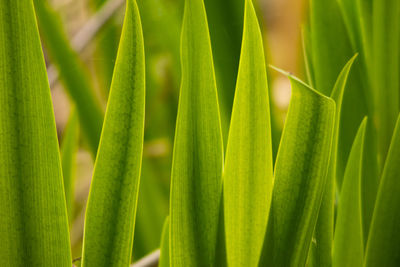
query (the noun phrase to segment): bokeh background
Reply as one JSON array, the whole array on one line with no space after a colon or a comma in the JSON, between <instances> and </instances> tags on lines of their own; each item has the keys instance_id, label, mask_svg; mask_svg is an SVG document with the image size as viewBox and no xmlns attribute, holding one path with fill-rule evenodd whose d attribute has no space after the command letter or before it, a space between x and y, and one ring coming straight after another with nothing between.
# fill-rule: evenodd
<instances>
[{"instance_id":1,"label":"bokeh background","mask_svg":"<svg viewBox=\"0 0 400 267\"><path fill-rule=\"evenodd\" d=\"M168 201L174 134L180 83L180 61L179 56L180 34L184 0L137 0L142 19L146 58L146 113L144 154L133 253L135 260L158 248L163 222L168 213L169 205ZM124 0L48 0L51 8L58 14L65 32L73 47L82 46L76 53L89 78L90 85L100 105L105 110L124 14ZM206 9L209 23L219 97L224 140L226 144L231 107L233 99L240 52L243 15L243 0L205 0ZM254 0L257 9L264 38L267 63L293 73L301 78L305 79L302 55L301 25L305 22L306 0ZM71 227L71 240L73 248L73 257L80 257L86 202L90 186L94 160L82 135L77 153L74 173L75 181L73 197L74 206ZM55 116L60 144L63 140L64 130L70 116L72 103L62 83L57 78L57 72L44 44L44 52L50 80ZM290 84L286 78L269 69L268 77L274 124L273 139L279 139L290 97ZM113 15L104 23L97 23L100 29L86 44L84 38L77 38L81 30L102 10L107 9Z\"/></svg>"}]
</instances>

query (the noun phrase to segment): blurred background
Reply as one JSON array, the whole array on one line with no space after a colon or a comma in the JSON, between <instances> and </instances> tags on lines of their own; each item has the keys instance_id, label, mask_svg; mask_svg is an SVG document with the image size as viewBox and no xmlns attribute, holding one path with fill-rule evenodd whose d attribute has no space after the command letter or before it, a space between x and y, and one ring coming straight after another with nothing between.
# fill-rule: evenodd
<instances>
[{"instance_id":1,"label":"blurred background","mask_svg":"<svg viewBox=\"0 0 400 267\"><path fill-rule=\"evenodd\" d=\"M139 259L159 246L162 225L169 209L168 197L176 114L177 110L180 81L180 63L179 54L180 34L184 0L137 0L142 19L146 58L146 113L144 154L133 253L135 259ZM125 0L48 0L47 10L57 19L57 29L67 43L66 51L70 50L71 55L63 54L79 62L78 66L73 65L69 66L71 73L75 70L85 74L86 84L104 114L124 16ZM205 0L206 9L209 23L219 97L224 143L226 144L240 52L243 15L243 0ZM306 7L304 0L254 0L257 9L264 38L267 63L291 72L305 80L302 55L301 26L305 20L304 16ZM49 26L54 22L42 20L43 10L37 10L39 24L49 76L59 139L62 145L66 130L74 109L70 90L79 90L79 83L71 85L70 76L58 72L60 57L54 56L53 50L63 46L46 42L49 37ZM72 195L71 236L74 258L80 257L85 208L92 175L94 157L81 129L72 174L74 183ZM287 79L272 70L268 75L273 117L273 140L279 140L290 97L290 85ZM274 153L279 141L275 141Z\"/></svg>"}]
</instances>

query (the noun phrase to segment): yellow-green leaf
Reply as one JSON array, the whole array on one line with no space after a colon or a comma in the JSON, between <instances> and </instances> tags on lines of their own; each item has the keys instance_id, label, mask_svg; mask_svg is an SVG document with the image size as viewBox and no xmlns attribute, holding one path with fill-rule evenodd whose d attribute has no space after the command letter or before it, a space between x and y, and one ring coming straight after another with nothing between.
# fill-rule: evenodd
<instances>
[{"instance_id":1,"label":"yellow-green leaf","mask_svg":"<svg viewBox=\"0 0 400 267\"><path fill-rule=\"evenodd\" d=\"M400 208L400 159L400 117L399 115L393 135L390 147L383 172L377 197L366 250L365 263L365 267L394 266L398 266L400 259Z\"/></svg>"},{"instance_id":2,"label":"yellow-green leaf","mask_svg":"<svg viewBox=\"0 0 400 267\"><path fill-rule=\"evenodd\" d=\"M170 262L171 266L214 266L215 256L219 219L219 212L222 186L221 181L223 161L223 148L217 94L208 27L203 0L186 0L182 29L181 44L182 77L174 149L172 171L170 222L171 255Z\"/></svg>"},{"instance_id":3,"label":"yellow-green leaf","mask_svg":"<svg viewBox=\"0 0 400 267\"><path fill-rule=\"evenodd\" d=\"M324 192L316 226L314 234L315 240L312 244L311 251L313 259L313 266L325 266L327 267L332 265L332 248L334 228L334 211L335 187L337 172L337 160L339 137L339 129L343 97L347 83L348 77L352 66L357 56L355 54L344 67L338 77L331 94L332 99L336 102L336 107L335 120L332 141L331 154Z\"/></svg>"},{"instance_id":4,"label":"yellow-green leaf","mask_svg":"<svg viewBox=\"0 0 400 267\"><path fill-rule=\"evenodd\" d=\"M144 122L145 88L145 69L143 37L139 12L135 0L127 0L126 5L126 11L118 54L103 129L87 206L84 237L82 266L126 266L130 263L131 258L138 192L142 157Z\"/></svg>"},{"instance_id":5,"label":"yellow-green leaf","mask_svg":"<svg viewBox=\"0 0 400 267\"><path fill-rule=\"evenodd\" d=\"M167 217L164 223L161 240L160 249L160 254L159 267L169 267L169 251L170 253L169 246L169 240L170 242L169 233L169 217Z\"/></svg>"},{"instance_id":6,"label":"yellow-green leaf","mask_svg":"<svg viewBox=\"0 0 400 267\"><path fill-rule=\"evenodd\" d=\"M292 85L292 97L277 157L275 168L275 178L268 225L259 266L305 266L307 256L321 201L326 179L330 154L335 114L335 102L331 99L320 94L299 80L288 74Z\"/></svg>"},{"instance_id":7,"label":"yellow-green leaf","mask_svg":"<svg viewBox=\"0 0 400 267\"><path fill-rule=\"evenodd\" d=\"M71 255L69 241L68 222L63 187L61 166L54 118L49 87L47 79L45 65L36 22L33 4L31 0L1 0L0 5L0 241L0 266L55 266L66 267L71 266Z\"/></svg>"},{"instance_id":8,"label":"yellow-green leaf","mask_svg":"<svg viewBox=\"0 0 400 267\"><path fill-rule=\"evenodd\" d=\"M74 194L74 184L76 164L76 153L78 148L79 128L79 122L76 110L73 108L71 112L69 120L63 134L63 137L61 147L61 157L65 195L69 220L71 223L73 214Z\"/></svg>"},{"instance_id":9,"label":"yellow-green leaf","mask_svg":"<svg viewBox=\"0 0 400 267\"><path fill-rule=\"evenodd\" d=\"M333 248L333 267L343 267L347 266L352 267L362 266L364 250L362 220L361 197L361 183L363 171L363 159L367 119L365 118L361 124L354 141L345 170L342 188L340 193L335 230L335 234Z\"/></svg>"},{"instance_id":10,"label":"yellow-green leaf","mask_svg":"<svg viewBox=\"0 0 400 267\"><path fill-rule=\"evenodd\" d=\"M243 41L236 89L229 134L224 172L224 206L226 239L228 266L257 266L263 243L267 222L272 191L273 173L270 113L267 78L262 37L255 11L251 0L246 0L245 7Z\"/></svg>"}]
</instances>

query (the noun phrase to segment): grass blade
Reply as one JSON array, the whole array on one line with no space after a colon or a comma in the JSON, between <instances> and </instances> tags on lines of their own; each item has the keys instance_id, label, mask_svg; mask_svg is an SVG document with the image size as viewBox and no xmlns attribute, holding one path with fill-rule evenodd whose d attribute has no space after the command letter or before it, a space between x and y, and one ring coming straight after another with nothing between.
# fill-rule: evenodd
<instances>
[{"instance_id":1,"label":"grass blade","mask_svg":"<svg viewBox=\"0 0 400 267\"><path fill-rule=\"evenodd\" d=\"M162 231L162 235L160 247L160 253L159 267L169 267L169 242L170 241L169 234L169 217L167 217L164 223L163 229Z\"/></svg>"},{"instance_id":2,"label":"grass blade","mask_svg":"<svg viewBox=\"0 0 400 267\"><path fill-rule=\"evenodd\" d=\"M399 115L393 135L390 147L381 180L373 216L366 250L365 263L365 267L378 266L397 266L400 261L400 243L397 241L400 240L400 196L398 192L400 191L400 168L400 117Z\"/></svg>"},{"instance_id":3,"label":"grass blade","mask_svg":"<svg viewBox=\"0 0 400 267\"><path fill-rule=\"evenodd\" d=\"M316 223L327 173L333 132L335 112L335 104L333 100L318 93L299 80L287 74L291 80L292 88L292 96L275 167L275 179L268 225L259 266L301 266L305 265L314 227Z\"/></svg>"},{"instance_id":4,"label":"grass blade","mask_svg":"<svg viewBox=\"0 0 400 267\"><path fill-rule=\"evenodd\" d=\"M170 265L175 266L214 266L215 257L218 229L219 212L222 186L221 181L223 162L223 147L217 94L208 27L203 0L187 0L183 19L181 43L182 79L176 129L172 170L170 221L171 254Z\"/></svg>"},{"instance_id":5,"label":"grass blade","mask_svg":"<svg viewBox=\"0 0 400 267\"><path fill-rule=\"evenodd\" d=\"M331 94L331 98L335 101L336 105L335 121L334 126L330 160L327 178L321 205L319 212L317 223L314 234L315 240L312 244L311 256L313 257L313 266L332 266L332 255L331 253L332 249L334 226L334 209L335 187L337 172L338 147L339 139L339 135L340 119L342 107L343 97L347 83L348 77L352 66L357 56L355 54L344 67L339 75Z\"/></svg>"},{"instance_id":6,"label":"grass blade","mask_svg":"<svg viewBox=\"0 0 400 267\"><path fill-rule=\"evenodd\" d=\"M64 84L67 91L75 103L81 124L82 129L87 141L91 152L95 157L100 137L103 118L103 112L94 95L92 86L86 75L87 72L84 67L78 56L72 48L56 13L52 10L47 1L41 0L34 0L37 17L40 28L45 45L49 54L60 73L60 77Z\"/></svg>"},{"instance_id":7,"label":"grass blade","mask_svg":"<svg viewBox=\"0 0 400 267\"><path fill-rule=\"evenodd\" d=\"M61 165L58 146L55 123L43 56L32 1L23 1L1 0L0 6L0 163L0 266L71 266L71 255L69 242L68 223L63 189Z\"/></svg>"},{"instance_id":8,"label":"grass blade","mask_svg":"<svg viewBox=\"0 0 400 267\"><path fill-rule=\"evenodd\" d=\"M333 266L351 266L353 267L362 266L364 250L362 220L361 197L361 186L363 158L367 120L366 117L361 124L354 141L345 171L343 183L339 201L333 249Z\"/></svg>"},{"instance_id":9,"label":"grass blade","mask_svg":"<svg viewBox=\"0 0 400 267\"><path fill-rule=\"evenodd\" d=\"M134 0L127 0L126 5L126 12L116 64L106 114L99 150L96 161L86 214L82 266L125 266L130 265L136 212L142 156L144 124L145 74L144 48L139 11Z\"/></svg>"},{"instance_id":10,"label":"grass blade","mask_svg":"<svg viewBox=\"0 0 400 267\"><path fill-rule=\"evenodd\" d=\"M76 162L76 153L78 148L79 130L79 122L77 114L75 109L73 108L68 122L64 132L61 147L61 159L63 175L65 197L66 199L69 222L72 222L74 198L74 185Z\"/></svg>"},{"instance_id":11,"label":"grass blade","mask_svg":"<svg viewBox=\"0 0 400 267\"><path fill-rule=\"evenodd\" d=\"M239 67L239 71L230 127L224 173L224 201L227 254L229 266L257 266L263 242L268 216L272 192L273 171L270 114L267 77L262 37L257 18L252 2L250 0L245 3L244 27L242 51Z\"/></svg>"}]
</instances>

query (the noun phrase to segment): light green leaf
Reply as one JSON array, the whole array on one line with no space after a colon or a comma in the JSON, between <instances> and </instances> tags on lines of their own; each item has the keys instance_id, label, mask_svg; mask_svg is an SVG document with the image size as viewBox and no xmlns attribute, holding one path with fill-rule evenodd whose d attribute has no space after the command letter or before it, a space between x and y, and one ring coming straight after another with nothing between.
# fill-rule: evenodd
<instances>
[{"instance_id":1,"label":"light green leaf","mask_svg":"<svg viewBox=\"0 0 400 267\"><path fill-rule=\"evenodd\" d=\"M161 240L160 249L160 254L159 267L169 267L169 252L170 254L169 245L169 240L170 242L169 233L169 217L167 217L164 223Z\"/></svg>"},{"instance_id":2,"label":"light green leaf","mask_svg":"<svg viewBox=\"0 0 400 267\"><path fill-rule=\"evenodd\" d=\"M0 165L0 266L71 266L71 255L69 241L68 223L63 188L61 165L50 93L32 0L19 1L7 0L1 0L0 5Z\"/></svg>"},{"instance_id":3,"label":"light green leaf","mask_svg":"<svg viewBox=\"0 0 400 267\"><path fill-rule=\"evenodd\" d=\"M226 158L223 178L224 182L224 202L226 241L228 262L228 266L257 266L263 243L267 222L272 192L273 176L270 111L265 61L262 37L255 11L251 0L246 0L245 7L243 41L235 96L229 133Z\"/></svg>"},{"instance_id":4,"label":"light green leaf","mask_svg":"<svg viewBox=\"0 0 400 267\"><path fill-rule=\"evenodd\" d=\"M381 180L373 216L366 250L365 263L365 267L377 266L397 266L400 261L400 210L400 167L400 117L399 115L393 135L390 147Z\"/></svg>"},{"instance_id":5,"label":"light green leaf","mask_svg":"<svg viewBox=\"0 0 400 267\"><path fill-rule=\"evenodd\" d=\"M335 101L336 105L335 121L334 125L332 141L331 153L325 187L321 205L319 212L317 223L314 234L315 239L312 245L311 255L313 258L313 266L332 266L332 255L331 253L332 249L334 226L334 210L335 188L337 169L337 161L340 119L341 114L343 97L347 83L350 70L358 54L355 54L344 67L339 75L331 94L331 98Z\"/></svg>"},{"instance_id":6,"label":"light green leaf","mask_svg":"<svg viewBox=\"0 0 400 267\"><path fill-rule=\"evenodd\" d=\"M82 266L127 266L131 262L131 257L139 184L142 156L144 124L145 76L144 46L139 12L135 0L127 0L126 5L126 12L116 64L103 129L87 206L84 237Z\"/></svg>"},{"instance_id":7,"label":"light green leaf","mask_svg":"<svg viewBox=\"0 0 400 267\"><path fill-rule=\"evenodd\" d=\"M92 86L89 82L87 72L84 67L78 56L70 45L61 23L56 13L51 8L45 0L34 0L37 17L44 42L48 52L59 72L66 89L74 102L80 119L82 130L85 136L93 156L95 157L99 141L103 119L103 112L94 95Z\"/></svg>"},{"instance_id":8,"label":"light green leaf","mask_svg":"<svg viewBox=\"0 0 400 267\"><path fill-rule=\"evenodd\" d=\"M73 218L74 190L74 184L76 164L76 153L78 148L79 130L79 122L77 114L74 107L71 112L69 120L63 134L63 137L61 147L61 159L63 175L65 197L66 199L67 207L69 222L71 222Z\"/></svg>"},{"instance_id":9,"label":"light green leaf","mask_svg":"<svg viewBox=\"0 0 400 267\"><path fill-rule=\"evenodd\" d=\"M268 225L259 266L305 266L309 247L316 222L325 184L330 154L335 114L335 101L318 93L296 78L288 75L292 85L292 96L275 167L275 179Z\"/></svg>"},{"instance_id":10,"label":"light green leaf","mask_svg":"<svg viewBox=\"0 0 400 267\"><path fill-rule=\"evenodd\" d=\"M223 150L217 93L207 20L203 0L186 0L182 29L181 46L182 77L174 149L172 171L170 221L171 255L170 262L171 266L213 266L215 261L215 255L218 232L220 202L222 185L221 181L223 161Z\"/></svg>"},{"instance_id":11,"label":"light green leaf","mask_svg":"<svg viewBox=\"0 0 400 267\"><path fill-rule=\"evenodd\" d=\"M344 178L339 200L333 248L333 266L342 267L348 266L353 267L362 266L364 250L362 220L361 197L361 186L363 158L367 120L366 117L361 124L354 141L345 171Z\"/></svg>"}]
</instances>

